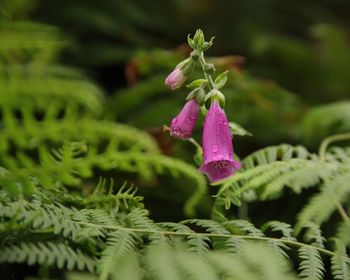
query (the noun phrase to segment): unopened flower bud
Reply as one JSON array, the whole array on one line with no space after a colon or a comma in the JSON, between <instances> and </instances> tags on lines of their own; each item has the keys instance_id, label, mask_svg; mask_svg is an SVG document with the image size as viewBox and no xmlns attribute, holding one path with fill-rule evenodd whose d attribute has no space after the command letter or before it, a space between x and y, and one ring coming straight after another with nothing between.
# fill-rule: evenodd
<instances>
[{"instance_id":1,"label":"unopened flower bud","mask_svg":"<svg viewBox=\"0 0 350 280\"><path fill-rule=\"evenodd\" d=\"M181 87L186 80L188 78L192 71L194 66L193 61L191 58L187 58L176 66L174 70L168 75L165 81L165 83L171 90L175 90Z\"/></svg>"}]
</instances>

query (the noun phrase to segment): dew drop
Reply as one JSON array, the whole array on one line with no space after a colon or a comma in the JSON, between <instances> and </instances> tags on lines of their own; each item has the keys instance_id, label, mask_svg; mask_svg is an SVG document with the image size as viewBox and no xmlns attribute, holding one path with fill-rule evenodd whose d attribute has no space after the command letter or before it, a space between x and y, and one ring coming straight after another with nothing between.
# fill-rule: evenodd
<instances>
[{"instance_id":1,"label":"dew drop","mask_svg":"<svg viewBox=\"0 0 350 280\"><path fill-rule=\"evenodd\" d=\"M219 149L218 145L213 145L212 148L212 152L216 153L220 150Z\"/></svg>"}]
</instances>

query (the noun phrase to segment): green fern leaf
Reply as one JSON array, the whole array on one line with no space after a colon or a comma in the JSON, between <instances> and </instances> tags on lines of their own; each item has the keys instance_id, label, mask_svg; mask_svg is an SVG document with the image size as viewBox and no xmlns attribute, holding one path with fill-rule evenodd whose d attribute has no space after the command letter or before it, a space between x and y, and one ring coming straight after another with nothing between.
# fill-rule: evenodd
<instances>
[{"instance_id":1,"label":"green fern leaf","mask_svg":"<svg viewBox=\"0 0 350 280\"><path fill-rule=\"evenodd\" d=\"M322 280L323 278L324 273L325 269L323 264L322 259L319 253L315 248L303 246L298 250L298 254L301 261L299 268L300 272L299 276L303 279L314 280Z\"/></svg>"},{"instance_id":2,"label":"green fern leaf","mask_svg":"<svg viewBox=\"0 0 350 280\"><path fill-rule=\"evenodd\" d=\"M30 242L22 242L16 245L1 246L0 251L1 251L0 258L0 263L26 263L30 265L38 264L50 266L56 266L61 269L65 268L69 270L76 269L83 270L87 269L91 272L95 272L95 260L78 249L74 249L66 244L58 242Z\"/></svg>"},{"instance_id":3,"label":"green fern leaf","mask_svg":"<svg viewBox=\"0 0 350 280\"><path fill-rule=\"evenodd\" d=\"M138 239L136 235L132 232L121 230L116 232L112 232L109 236L107 240L106 248L103 250L101 258L98 265L98 269L100 272L100 279L104 280L108 279L108 277L116 268L120 259L127 255L135 250Z\"/></svg>"}]
</instances>

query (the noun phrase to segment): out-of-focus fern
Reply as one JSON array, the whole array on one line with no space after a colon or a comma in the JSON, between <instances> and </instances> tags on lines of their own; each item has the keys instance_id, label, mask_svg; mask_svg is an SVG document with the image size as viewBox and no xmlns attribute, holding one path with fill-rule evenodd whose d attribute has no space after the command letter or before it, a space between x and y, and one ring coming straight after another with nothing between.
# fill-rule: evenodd
<instances>
[{"instance_id":1,"label":"out-of-focus fern","mask_svg":"<svg viewBox=\"0 0 350 280\"><path fill-rule=\"evenodd\" d=\"M313 108L306 114L302 121L301 126L302 140L309 146L313 146L317 143L320 143L322 139L330 135L337 133L341 133L346 132L350 130L350 101L343 101L341 102L333 103L325 105L321 105Z\"/></svg>"},{"instance_id":2,"label":"out-of-focus fern","mask_svg":"<svg viewBox=\"0 0 350 280\"><path fill-rule=\"evenodd\" d=\"M80 187L81 178L89 178L93 176L93 169L97 168L104 172L114 170L136 173L139 178L150 182L159 174L166 173L170 176L183 175L190 186L185 188L184 195L190 198L185 207L187 213L193 212L194 207L205 193L206 185L204 178L196 169L184 162L161 155L155 141L147 134L129 126L97 119L103 108L103 99L100 91L76 71L52 65L53 59L63 44L54 28L23 22L3 21L0 26L6 40L0 52L6 58L1 61L2 72L0 86L6 90L0 99L1 125L0 153L2 166L9 170L0 180L3 187L15 194L32 194L37 184L52 189L57 183ZM50 51L50 55L39 56L46 43L56 51ZM62 150L51 153L50 149L63 146ZM68 141L78 141L82 144L64 144ZM25 58L16 60L22 52ZM35 39L27 40L32 32ZM27 41L34 42L32 46Z\"/></svg>"},{"instance_id":3,"label":"out-of-focus fern","mask_svg":"<svg viewBox=\"0 0 350 280\"><path fill-rule=\"evenodd\" d=\"M91 272L95 272L95 260L87 255L82 253L79 249L75 250L65 243L53 242L25 242L14 245L6 246L1 246L0 263L6 262L11 263L22 263L26 262L28 265L41 264L39 265L49 266L56 265L59 269L67 268L68 270L72 270L76 268L80 270L84 270L86 269Z\"/></svg>"},{"instance_id":4,"label":"out-of-focus fern","mask_svg":"<svg viewBox=\"0 0 350 280\"><path fill-rule=\"evenodd\" d=\"M328 220L331 215L337 208L337 203L343 203L348 201L350 193L349 183L350 177L350 171L349 169L344 172L337 173L332 177L325 180L324 184L321 188L321 191L313 197L310 200L307 205L303 208L298 217L299 225L304 223L308 221L312 221L319 225Z\"/></svg>"},{"instance_id":5,"label":"out-of-focus fern","mask_svg":"<svg viewBox=\"0 0 350 280\"><path fill-rule=\"evenodd\" d=\"M168 279L165 275L177 270L181 278L189 272L193 274L194 279L218 279L212 275L220 272L226 262L232 262L237 269L230 271L228 275L234 274L235 279L243 279L249 275L250 279L259 279L262 273L277 279L289 270L286 259L279 259L279 251L289 247L300 248L314 254L333 257L334 253L318 246L299 242L291 235L290 226L286 224L277 222L271 222L274 228L282 229L282 238L265 236L262 232L252 224L245 221L233 220L216 221L195 219L185 221L179 224L173 223L154 223L148 216L147 212L137 207L114 211L112 207L106 211L89 208L77 208L73 209L58 205L47 204L49 196L45 195L30 202L3 202L2 207L1 226L12 223L13 228L10 232L1 227L2 242L0 258L1 262L37 264L43 264L49 266L55 266L69 270L74 269L96 271L95 263L92 259L97 259L97 272L101 279L107 279L109 275L118 275L124 261L131 256L136 248L143 248L139 262L133 261L133 265L126 266L131 271L138 270L150 275L156 272L158 279ZM301 265L308 274L319 270L322 263L318 257L315 263L303 252ZM193 265L204 266L204 262L208 264L207 278L200 278L200 270L194 270ZM231 247L233 240L242 241L239 255L232 254ZM208 232L198 232L185 225L194 224ZM259 267L259 274L251 273L248 267L254 264ZM276 242L287 246L280 246L277 251L270 246ZM198 264L188 261L180 261L191 258L198 259ZM216 257L220 260L215 266L209 265ZM214 245L214 252L208 251L208 245ZM56 243L59 237L64 240L63 244ZM155 267L154 258L160 259ZM17 240L22 240L23 244L18 244ZM267 257L270 264L264 263ZM259 258L252 252L259 253ZM77 199L76 206L81 202ZM12 235L15 230L17 235Z\"/></svg>"},{"instance_id":6,"label":"out-of-focus fern","mask_svg":"<svg viewBox=\"0 0 350 280\"><path fill-rule=\"evenodd\" d=\"M162 182L168 187L177 176L182 180L176 186L183 197L186 212L191 214L207 189L204 177L190 164L161 154L155 141L146 133L132 127L99 119L105 106L99 89L93 85L78 71L55 65L54 60L63 43L57 30L36 24L5 20L0 22L0 33L4 41L0 48L0 85L5 94L0 97L1 125L0 130L0 267L11 273L16 272L10 264L34 267L39 277L45 278L47 273L59 269L64 274L68 271L81 271L83 280L92 275L102 279L205 279L211 280L228 279L297 279L290 260L299 265L301 278L322 279L330 259L332 263L331 271L336 279L347 279L349 273L347 249L350 245L348 220L339 225L334 250L319 227L339 206L346 205L349 193L347 187L350 153L348 148L333 148L320 157L299 146L283 145L271 147L256 152L244 159L242 171L223 182L214 206L230 205L231 202L272 199L281 196L286 186L298 194L305 188L322 185L321 191L302 211L294 231L292 225L281 221L268 221L260 228L248 220L227 218L217 206L213 210L213 219L191 219L180 222L155 222L143 205L143 197L136 195L136 189L127 183L118 189L114 184L114 178L129 172L137 176L130 178L141 186L144 181L153 182L157 175L168 175ZM270 122L275 124L276 114L286 126L270 126L277 138L293 128L298 98L273 84L254 79L237 69L235 64L230 73L232 82L229 89L238 93L228 96L228 113L234 115L236 108L249 106L251 119L247 115L239 114L257 126L252 132L264 140L265 126ZM138 58L151 60L139 70L144 81L118 94L107 107L121 110L106 117L124 120L124 116L136 124L161 111L169 114L172 102L161 96L161 70L154 79L148 76L155 69L166 69L170 60L181 53L156 51L154 61L145 53ZM115 25L99 17L99 13L88 10L107 32L114 32ZM134 18L153 26L144 12L132 4ZM106 173L112 177L110 185L102 177L97 184L98 173ZM141 104L147 109L136 115ZM122 1L114 7L129 6ZM213 58L219 61L232 58ZM109 53L103 53L104 58L109 57ZM294 258L298 251L300 260ZM151 4L152 9L157 9L157 5ZM323 206L326 195L328 204Z\"/></svg>"}]
</instances>

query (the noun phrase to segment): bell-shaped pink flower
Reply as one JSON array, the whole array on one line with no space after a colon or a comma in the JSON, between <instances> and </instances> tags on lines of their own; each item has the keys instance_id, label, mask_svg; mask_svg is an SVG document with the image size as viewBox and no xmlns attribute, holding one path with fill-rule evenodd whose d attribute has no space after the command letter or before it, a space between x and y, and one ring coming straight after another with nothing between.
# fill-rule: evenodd
<instances>
[{"instance_id":1,"label":"bell-shaped pink flower","mask_svg":"<svg viewBox=\"0 0 350 280\"><path fill-rule=\"evenodd\" d=\"M203 152L204 162L200 168L200 171L206 174L211 182L214 182L225 178L233 174L236 170L240 168L241 164L233 159L234 152L233 150L232 137L230 131L229 124L225 113L217 101L213 101L209 110L206 115L204 123L202 143L203 145Z\"/></svg>"},{"instance_id":2,"label":"bell-shaped pink flower","mask_svg":"<svg viewBox=\"0 0 350 280\"><path fill-rule=\"evenodd\" d=\"M187 101L183 108L178 115L174 118L172 120L170 128L170 134L173 136L184 140L190 138L192 134L193 129L194 129L200 108L199 105L195 99L190 99L192 100Z\"/></svg>"}]
</instances>

